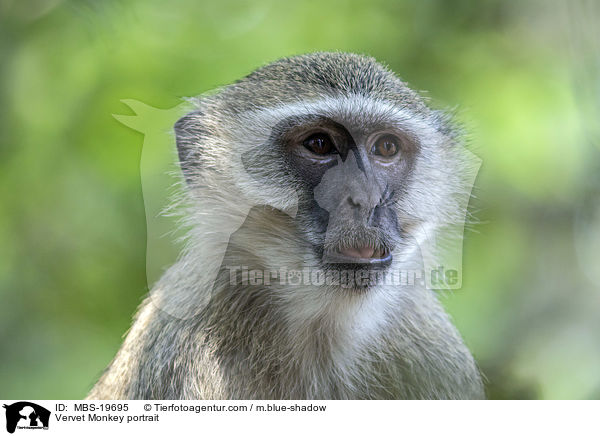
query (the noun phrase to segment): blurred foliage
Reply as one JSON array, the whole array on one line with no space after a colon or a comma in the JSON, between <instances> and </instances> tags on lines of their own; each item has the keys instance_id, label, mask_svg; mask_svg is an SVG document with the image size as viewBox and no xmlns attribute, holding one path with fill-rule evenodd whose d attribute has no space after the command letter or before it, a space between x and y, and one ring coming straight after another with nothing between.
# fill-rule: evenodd
<instances>
[{"instance_id":1,"label":"blurred foliage","mask_svg":"<svg viewBox=\"0 0 600 436\"><path fill-rule=\"evenodd\" d=\"M0 354L0 398L82 398L116 351L136 307L147 290L145 274L146 229L139 170L142 135L118 123L110 114L131 112L119 100L136 99L158 108L171 108L187 97L233 81L277 57L319 50L340 50L367 53L386 63L415 89L426 90L435 107L457 106L457 117L465 124L471 149L483 159L472 206L480 223L472 227L465 242L463 289L441 297L486 374L491 398L600 398L600 149L598 142L600 55L597 43L600 6L590 1L411 1L377 0L278 2L274 0L173 1L141 0L124 1L0 0Z\"/></svg>"}]
</instances>

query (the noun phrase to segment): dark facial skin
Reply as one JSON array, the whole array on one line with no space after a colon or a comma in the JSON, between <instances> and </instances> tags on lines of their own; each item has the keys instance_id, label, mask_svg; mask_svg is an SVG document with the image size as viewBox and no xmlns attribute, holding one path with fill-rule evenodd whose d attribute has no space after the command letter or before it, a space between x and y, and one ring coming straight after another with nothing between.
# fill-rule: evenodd
<instances>
[{"instance_id":1,"label":"dark facial skin","mask_svg":"<svg viewBox=\"0 0 600 436\"><path fill-rule=\"evenodd\" d=\"M316 252L322 258L324 266L331 268L352 268L381 269L390 265L392 258L391 252L402 236L402 230L395 211L394 203L404 190L408 181L418 144L405 133L391 126L375 125L354 128L328 118L319 116L285 119L280 137L293 176L304 188L300 194L298 218ZM315 229L319 237L314 239Z\"/></svg>"}]
</instances>

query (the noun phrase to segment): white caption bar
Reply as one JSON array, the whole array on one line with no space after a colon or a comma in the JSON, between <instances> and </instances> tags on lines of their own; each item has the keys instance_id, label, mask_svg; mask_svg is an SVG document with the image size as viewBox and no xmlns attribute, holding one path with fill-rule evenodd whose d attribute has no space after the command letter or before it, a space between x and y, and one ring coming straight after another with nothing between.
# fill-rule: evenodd
<instances>
[{"instance_id":1,"label":"white caption bar","mask_svg":"<svg viewBox=\"0 0 600 436\"><path fill-rule=\"evenodd\" d=\"M291 401L81 401L3 400L2 430L19 436L36 435L107 435L156 434L192 432L196 434L228 434L237 433L245 435L318 434L404 434L485 435L528 434L600 434L597 416L600 405L598 401L506 401L500 402L484 401Z\"/></svg>"}]
</instances>

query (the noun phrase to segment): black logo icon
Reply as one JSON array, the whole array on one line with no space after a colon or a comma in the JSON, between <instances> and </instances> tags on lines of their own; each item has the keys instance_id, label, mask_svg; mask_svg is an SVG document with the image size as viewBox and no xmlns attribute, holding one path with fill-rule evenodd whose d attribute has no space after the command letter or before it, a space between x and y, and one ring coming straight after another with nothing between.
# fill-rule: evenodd
<instances>
[{"instance_id":1,"label":"black logo icon","mask_svg":"<svg viewBox=\"0 0 600 436\"><path fill-rule=\"evenodd\" d=\"M2 405L6 410L6 428L9 433L13 433L17 427L20 429L48 429L49 420L51 412L45 408L31 402L22 401L7 405Z\"/></svg>"}]
</instances>

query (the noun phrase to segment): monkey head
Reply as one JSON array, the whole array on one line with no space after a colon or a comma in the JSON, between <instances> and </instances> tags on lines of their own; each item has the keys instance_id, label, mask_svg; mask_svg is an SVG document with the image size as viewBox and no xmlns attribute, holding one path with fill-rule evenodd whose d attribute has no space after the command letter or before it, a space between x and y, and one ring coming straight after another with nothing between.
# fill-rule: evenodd
<instances>
[{"instance_id":1,"label":"monkey head","mask_svg":"<svg viewBox=\"0 0 600 436\"><path fill-rule=\"evenodd\" d=\"M221 224L236 214L239 222L255 205L266 205L294 216L285 229L279 228L265 216L263 229L253 228L254 235L262 231L272 236L269 243L256 244L256 251L266 244L279 245L287 257L285 250L302 253L296 260L301 264L332 270L386 271L393 266L402 267L413 261L430 234L442 223L461 221L465 216L456 197L466 191L461 156L456 150L458 137L442 113L429 108L420 97L391 72L371 58L343 53L315 53L281 60L263 67L236 83L196 101L196 109L178 122L176 128L178 149L183 171L193 198L215 197L228 204L226 215L221 215Z\"/></svg>"}]
</instances>

